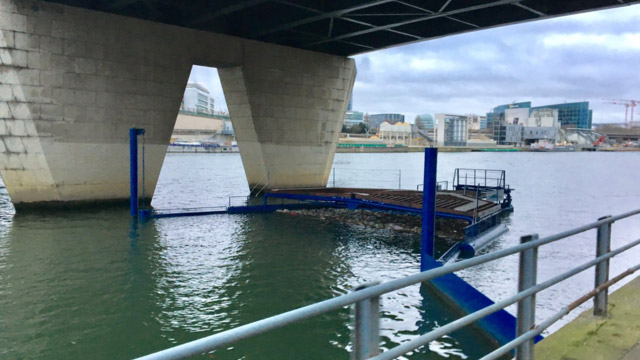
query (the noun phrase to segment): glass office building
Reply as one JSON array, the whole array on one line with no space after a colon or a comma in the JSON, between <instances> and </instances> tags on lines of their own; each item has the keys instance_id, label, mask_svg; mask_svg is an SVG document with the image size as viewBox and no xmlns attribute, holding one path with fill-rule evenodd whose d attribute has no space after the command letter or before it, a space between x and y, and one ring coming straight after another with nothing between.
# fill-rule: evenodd
<instances>
[{"instance_id":1,"label":"glass office building","mask_svg":"<svg viewBox=\"0 0 640 360\"><path fill-rule=\"evenodd\" d=\"M494 107L492 112L487 113L487 119L486 128L492 129L494 127L494 123L505 120L505 112L507 109L520 108L531 108L531 102L522 102L518 103L508 104Z\"/></svg>"},{"instance_id":2,"label":"glass office building","mask_svg":"<svg viewBox=\"0 0 640 360\"><path fill-rule=\"evenodd\" d=\"M573 103L568 103L549 105L531 108L534 109L541 109L546 108L558 110L558 120L563 128L570 128L591 129L592 125L592 110L589 109L589 102L575 102Z\"/></svg>"},{"instance_id":3,"label":"glass office building","mask_svg":"<svg viewBox=\"0 0 640 360\"><path fill-rule=\"evenodd\" d=\"M369 119L369 123L370 129L379 129L380 125L381 124L386 121L390 124L394 124L398 122L404 123L404 115L391 113L384 114L376 114L370 115Z\"/></svg>"},{"instance_id":4,"label":"glass office building","mask_svg":"<svg viewBox=\"0 0 640 360\"><path fill-rule=\"evenodd\" d=\"M422 130L435 129L436 125L435 123L434 116L431 114L420 114L422 115L417 115L414 122L418 129Z\"/></svg>"},{"instance_id":5,"label":"glass office building","mask_svg":"<svg viewBox=\"0 0 640 360\"><path fill-rule=\"evenodd\" d=\"M343 123L347 128L351 128L353 126L364 122L364 115L362 112L354 111L347 111L345 114L344 122Z\"/></svg>"},{"instance_id":6,"label":"glass office building","mask_svg":"<svg viewBox=\"0 0 640 360\"><path fill-rule=\"evenodd\" d=\"M591 129L592 123L592 110L589 109L589 103L585 101L586 102L580 102L557 104L531 107L531 102L525 102L496 106L491 113L487 113L487 128L493 128L495 123L505 120L505 112L507 109L522 108L529 108L530 110L543 109L558 109L558 120L563 128L570 128Z\"/></svg>"}]
</instances>

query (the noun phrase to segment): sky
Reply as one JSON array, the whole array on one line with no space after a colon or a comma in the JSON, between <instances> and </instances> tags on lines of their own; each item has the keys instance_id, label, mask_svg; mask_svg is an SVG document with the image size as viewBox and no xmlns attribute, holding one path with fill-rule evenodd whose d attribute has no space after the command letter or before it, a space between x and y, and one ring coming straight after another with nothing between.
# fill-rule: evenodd
<instances>
[{"instance_id":1,"label":"sky","mask_svg":"<svg viewBox=\"0 0 640 360\"><path fill-rule=\"evenodd\" d=\"M380 113L403 113L406 121L412 123L416 115L424 113L485 114L496 106L513 102L532 101L532 106L589 100L594 123L624 123L624 106L604 103L603 99L629 99L640 100L640 5L630 6L472 32L354 56L358 72L353 92L353 109L371 114ZM189 81L201 82L210 89L216 102L216 110L227 109L216 69L194 66ZM640 122L640 106L635 117Z\"/></svg>"}]
</instances>

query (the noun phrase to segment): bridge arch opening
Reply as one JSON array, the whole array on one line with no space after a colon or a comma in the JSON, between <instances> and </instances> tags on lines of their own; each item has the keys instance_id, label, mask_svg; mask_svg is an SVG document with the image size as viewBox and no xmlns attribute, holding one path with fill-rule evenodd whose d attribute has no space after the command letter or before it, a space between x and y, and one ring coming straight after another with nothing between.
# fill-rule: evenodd
<instances>
[{"instance_id":1,"label":"bridge arch opening","mask_svg":"<svg viewBox=\"0 0 640 360\"><path fill-rule=\"evenodd\" d=\"M177 208L227 206L230 197L249 195L249 188L240 154L217 68L193 65L186 84L158 181L151 203L156 208ZM207 183L202 185L203 178Z\"/></svg>"}]
</instances>

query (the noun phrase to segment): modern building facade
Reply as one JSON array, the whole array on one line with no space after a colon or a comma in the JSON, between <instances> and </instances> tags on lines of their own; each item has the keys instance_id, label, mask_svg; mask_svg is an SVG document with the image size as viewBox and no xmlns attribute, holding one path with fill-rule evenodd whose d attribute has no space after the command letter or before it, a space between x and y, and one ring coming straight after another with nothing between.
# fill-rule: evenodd
<instances>
[{"instance_id":1,"label":"modern building facade","mask_svg":"<svg viewBox=\"0 0 640 360\"><path fill-rule=\"evenodd\" d=\"M524 145L529 145L533 143L540 142L545 142L549 143L554 144L558 141L558 132L559 128L555 127L523 127L522 132L522 141Z\"/></svg>"},{"instance_id":2,"label":"modern building facade","mask_svg":"<svg viewBox=\"0 0 640 360\"><path fill-rule=\"evenodd\" d=\"M473 115L469 115L467 116L468 122L468 126L469 130L480 130L486 128L487 119L486 116Z\"/></svg>"},{"instance_id":3,"label":"modern building facade","mask_svg":"<svg viewBox=\"0 0 640 360\"><path fill-rule=\"evenodd\" d=\"M223 143L235 141L235 134L229 116L189 112L181 110L178 114L174 128L171 137L170 144L178 142L216 142Z\"/></svg>"},{"instance_id":4,"label":"modern building facade","mask_svg":"<svg viewBox=\"0 0 640 360\"><path fill-rule=\"evenodd\" d=\"M432 114L421 114L416 116L414 123L420 130L428 130L435 129L436 125L434 117Z\"/></svg>"},{"instance_id":5,"label":"modern building facade","mask_svg":"<svg viewBox=\"0 0 640 360\"><path fill-rule=\"evenodd\" d=\"M514 108L505 110L505 120L494 121L494 140L500 145L527 145L538 142L542 142L554 144L559 141L560 122L558 120L558 109L539 107L541 108Z\"/></svg>"},{"instance_id":6,"label":"modern building facade","mask_svg":"<svg viewBox=\"0 0 640 360\"><path fill-rule=\"evenodd\" d=\"M374 129L379 129L381 124L385 121L391 124L394 124L398 122L405 123L405 116L401 114L391 113L386 113L384 114L374 114L370 115L369 120L369 128L373 130Z\"/></svg>"},{"instance_id":7,"label":"modern building facade","mask_svg":"<svg viewBox=\"0 0 640 360\"><path fill-rule=\"evenodd\" d=\"M440 113L435 116L437 124L437 142L439 146L466 146L468 138L468 117L461 115L444 114Z\"/></svg>"},{"instance_id":8,"label":"modern building facade","mask_svg":"<svg viewBox=\"0 0 640 360\"><path fill-rule=\"evenodd\" d=\"M526 126L533 127L559 127L560 125L558 118L558 110L551 108L537 108L531 110L529 118Z\"/></svg>"},{"instance_id":9,"label":"modern building facade","mask_svg":"<svg viewBox=\"0 0 640 360\"><path fill-rule=\"evenodd\" d=\"M531 102L525 102L496 106L491 113L487 113L488 126L493 128L493 123L497 121L504 121L508 124L522 124L524 119L528 119L531 113L536 110L549 109L555 109L558 111L557 120L563 128L568 128L591 129L592 123L592 110L589 109L589 102L579 102L547 105L535 107L531 107Z\"/></svg>"},{"instance_id":10,"label":"modern building facade","mask_svg":"<svg viewBox=\"0 0 640 360\"><path fill-rule=\"evenodd\" d=\"M531 108L531 102L519 102L521 103L516 103L501 105L493 108L491 112L487 113L487 127L491 129L494 127L494 122L501 121L505 120L505 111L508 109L527 108Z\"/></svg>"},{"instance_id":11,"label":"modern building facade","mask_svg":"<svg viewBox=\"0 0 640 360\"><path fill-rule=\"evenodd\" d=\"M354 111L347 111L345 114L344 125L346 128L350 128L353 126L364 122L364 115L362 112Z\"/></svg>"},{"instance_id":12,"label":"modern building facade","mask_svg":"<svg viewBox=\"0 0 640 360\"><path fill-rule=\"evenodd\" d=\"M504 119L507 124L520 125L526 126L530 113L530 108L526 108L518 108L506 109Z\"/></svg>"},{"instance_id":13,"label":"modern building facade","mask_svg":"<svg viewBox=\"0 0 640 360\"><path fill-rule=\"evenodd\" d=\"M500 121L494 121L493 126L494 133L493 137L497 145L521 145L523 141L523 131L524 127L521 125L509 124L502 120Z\"/></svg>"},{"instance_id":14,"label":"modern building facade","mask_svg":"<svg viewBox=\"0 0 640 360\"><path fill-rule=\"evenodd\" d=\"M188 83L184 93L183 101L181 105L181 110L184 110L197 113L214 114L214 99L210 95L209 90L199 83Z\"/></svg>"},{"instance_id":15,"label":"modern building facade","mask_svg":"<svg viewBox=\"0 0 640 360\"><path fill-rule=\"evenodd\" d=\"M558 120L563 128L568 128L591 129L592 125L592 110L589 109L589 102L579 102L559 104L541 106L532 108L531 110L547 108L552 109L558 109Z\"/></svg>"}]
</instances>

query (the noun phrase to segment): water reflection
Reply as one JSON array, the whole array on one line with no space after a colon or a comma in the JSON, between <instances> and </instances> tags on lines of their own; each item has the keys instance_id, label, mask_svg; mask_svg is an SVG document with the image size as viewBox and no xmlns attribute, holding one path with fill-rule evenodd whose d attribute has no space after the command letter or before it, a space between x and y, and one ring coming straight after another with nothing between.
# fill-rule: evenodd
<instances>
[{"instance_id":1,"label":"water reflection","mask_svg":"<svg viewBox=\"0 0 640 360\"><path fill-rule=\"evenodd\" d=\"M97 351L98 357L112 358L136 346L126 339L136 338L139 344L160 335L146 325L151 305L144 294L149 279L138 254L133 253L129 231L129 217L122 211L106 210L102 211L17 215L3 241L9 252L5 258L6 264L1 273L7 288L0 300L5 330L1 339L8 346L2 346L8 358L43 357L52 354L69 354L68 358L81 357ZM140 243L150 240L140 237Z\"/></svg>"},{"instance_id":2,"label":"water reflection","mask_svg":"<svg viewBox=\"0 0 640 360\"><path fill-rule=\"evenodd\" d=\"M0 188L0 358L131 358L344 293L364 282L393 279L418 272L418 236L332 223L285 214L216 216L156 220L148 223L132 223L126 209L14 215L5 190ZM636 184L639 168L625 165L639 162L639 154L555 154L553 158L538 154L440 154L440 180L446 180L457 166L505 168L509 182L515 189L515 211L509 218L510 231L484 251L491 251L515 245L521 235L538 231L541 236L560 231L609 213L618 213L638 206L640 196ZM211 355L219 359L348 358L350 309L344 309L240 343ZM164 169L154 203L157 207L211 206L216 187L226 184L225 192L234 195L247 191L239 156L179 156L167 156L169 168ZM391 348L456 318L460 315L442 305L438 297L417 285L383 296L382 347ZM461 276L496 301L515 293L517 257L511 257L463 272ZM541 250L539 276L541 281L593 255L595 234L589 233ZM474 332L464 329L407 356L415 359L476 358L490 350L491 344ZM347 166L367 168L402 168L403 184L410 188L421 182L422 154L338 154L335 161ZM593 284L593 275L589 273L540 295L537 313L543 319ZM636 219L614 224L614 248L637 237L640 222ZM612 263L612 275L637 262L637 250ZM551 174L563 173L564 182L553 181Z\"/></svg>"}]
</instances>

